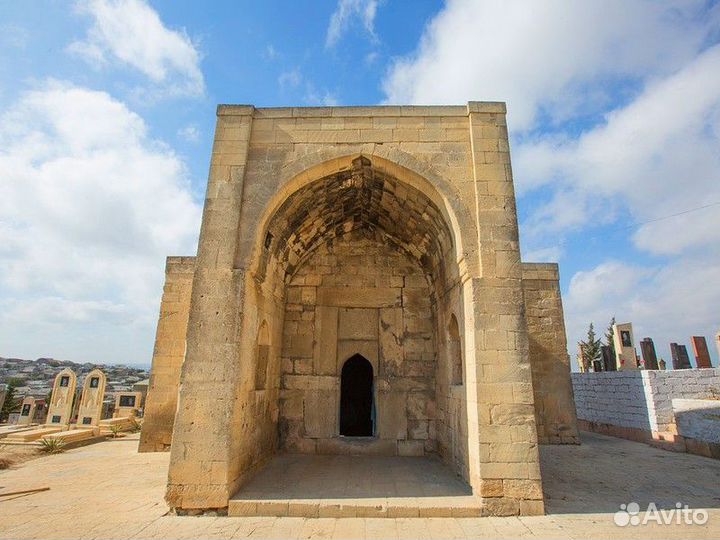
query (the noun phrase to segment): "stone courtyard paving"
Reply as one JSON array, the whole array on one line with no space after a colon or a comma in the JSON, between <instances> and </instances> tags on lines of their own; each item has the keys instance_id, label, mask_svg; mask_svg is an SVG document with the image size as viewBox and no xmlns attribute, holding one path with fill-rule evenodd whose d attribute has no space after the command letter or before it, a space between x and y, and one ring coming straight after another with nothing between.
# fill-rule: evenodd
<instances>
[{"instance_id":1,"label":"stone courtyard paving","mask_svg":"<svg viewBox=\"0 0 720 540\"><path fill-rule=\"evenodd\" d=\"M14 498L0 498L0 538L92 539L169 538L450 538L715 538L720 537L720 462L702 457L672 453L624 440L584 433L582 446L542 447L542 460L548 515L535 517L490 518L421 518L391 519L347 518L343 519L188 517L169 516L163 498L169 454L137 454L137 436L114 440L31 461L15 469L0 472L0 493L49 486L51 490ZM709 518L705 525L644 525L621 527L614 524L613 516L621 503L637 502L643 510L650 502L669 510L679 501L693 508L707 508Z\"/></svg>"}]
</instances>

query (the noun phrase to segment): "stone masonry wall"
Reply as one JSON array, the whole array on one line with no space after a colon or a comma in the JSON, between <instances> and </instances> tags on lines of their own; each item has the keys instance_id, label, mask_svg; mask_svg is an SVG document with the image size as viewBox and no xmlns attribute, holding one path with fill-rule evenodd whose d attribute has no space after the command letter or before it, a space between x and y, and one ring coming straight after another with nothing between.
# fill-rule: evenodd
<instances>
[{"instance_id":1,"label":"stone masonry wall","mask_svg":"<svg viewBox=\"0 0 720 540\"><path fill-rule=\"evenodd\" d=\"M572 373L572 381L578 419L588 422L637 429L654 433L671 431L674 422L672 404L672 398L701 398L710 397L713 389L720 390L720 368L713 369L666 371L645 370L628 372Z\"/></svg>"},{"instance_id":2,"label":"stone masonry wall","mask_svg":"<svg viewBox=\"0 0 720 540\"><path fill-rule=\"evenodd\" d=\"M161 303L152 362L150 382L144 410L144 419L138 451L143 452L165 451L170 449L174 419L176 411L181 369L184 360L186 337L195 262L195 257L168 257L166 262L165 281Z\"/></svg>"},{"instance_id":3,"label":"stone masonry wall","mask_svg":"<svg viewBox=\"0 0 720 540\"><path fill-rule=\"evenodd\" d=\"M248 438L256 424L245 399L244 387L254 374L252 358L243 348L257 337L253 329L261 311L253 295L256 280L263 280L256 272L267 237L267 224L283 202L305 185L352 167L359 155L369 160L372 168L420 191L433 201L452 231L454 252L448 263L458 265L464 314L459 316L464 354L468 478L474 494L480 496L484 513L498 515L543 513L543 507L527 329L523 299L517 219L504 104L472 102L460 107L379 107L255 109L251 106L220 106L202 222L187 335L187 350L175 423L166 498L171 508L222 508L260 462L247 452Z\"/></svg>"},{"instance_id":4,"label":"stone masonry wall","mask_svg":"<svg viewBox=\"0 0 720 540\"><path fill-rule=\"evenodd\" d=\"M370 453L392 455L420 455L436 452L435 370L437 365L430 287L418 263L392 247L365 236L367 232L360 230L345 235L321 246L296 273L287 289L287 295L282 353L280 429L281 446L290 451L309 453ZM373 365L376 412L376 440L359 442L339 437L340 372L345 361L356 353L363 355Z\"/></svg>"},{"instance_id":5,"label":"stone masonry wall","mask_svg":"<svg viewBox=\"0 0 720 540\"><path fill-rule=\"evenodd\" d=\"M530 366L532 374L535 411L539 443L570 443L575 444L579 442L572 387L561 297L560 293L558 264L522 263L523 296L528 327Z\"/></svg>"}]
</instances>

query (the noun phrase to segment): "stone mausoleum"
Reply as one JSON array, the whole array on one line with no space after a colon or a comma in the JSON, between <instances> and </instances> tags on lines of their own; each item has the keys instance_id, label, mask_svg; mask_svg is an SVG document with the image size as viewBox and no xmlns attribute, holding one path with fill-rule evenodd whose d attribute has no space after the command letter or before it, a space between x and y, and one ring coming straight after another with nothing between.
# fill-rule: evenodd
<instances>
[{"instance_id":1,"label":"stone mausoleum","mask_svg":"<svg viewBox=\"0 0 720 540\"><path fill-rule=\"evenodd\" d=\"M544 512L537 443L577 443L578 437L556 264L521 263L516 209L504 103L472 102L462 106L425 106L270 108L236 105L219 106L197 257L169 257L140 446L140 451L171 451L167 502L179 510L226 508L233 495L278 454L435 457L463 481L485 515L536 514Z\"/></svg>"}]
</instances>

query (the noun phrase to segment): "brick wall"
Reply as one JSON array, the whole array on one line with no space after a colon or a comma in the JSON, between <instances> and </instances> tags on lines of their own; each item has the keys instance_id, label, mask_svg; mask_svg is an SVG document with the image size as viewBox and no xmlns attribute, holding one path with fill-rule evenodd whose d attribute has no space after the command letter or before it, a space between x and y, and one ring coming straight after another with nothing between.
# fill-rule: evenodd
<instances>
[{"instance_id":1,"label":"brick wall","mask_svg":"<svg viewBox=\"0 0 720 540\"><path fill-rule=\"evenodd\" d=\"M578 419L587 422L641 430L654 433L671 431L674 422L672 404L673 398L705 398L712 395L712 390L720 391L720 368L670 371L646 371L587 373L572 373L572 380L576 409Z\"/></svg>"}]
</instances>

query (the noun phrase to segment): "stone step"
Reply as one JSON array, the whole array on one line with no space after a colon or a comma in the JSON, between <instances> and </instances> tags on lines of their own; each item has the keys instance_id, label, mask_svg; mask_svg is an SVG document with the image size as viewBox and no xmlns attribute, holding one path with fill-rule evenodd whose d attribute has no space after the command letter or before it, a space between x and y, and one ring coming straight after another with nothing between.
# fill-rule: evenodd
<instances>
[{"instance_id":1,"label":"stone step","mask_svg":"<svg viewBox=\"0 0 720 540\"><path fill-rule=\"evenodd\" d=\"M240 498L236 496L229 500L228 516L243 517L253 516L266 517L304 517L311 518L334 517L351 517L400 518L423 517L479 517L483 514L480 500L472 496L371 498L353 499L258 499Z\"/></svg>"},{"instance_id":2,"label":"stone step","mask_svg":"<svg viewBox=\"0 0 720 540\"><path fill-rule=\"evenodd\" d=\"M22 443L35 441L46 436L63 431L64 427L44 427L40 428L13 434L4 439L4 442L12 443L13 442L22 442Z\"/></svg>"},{"instance_id":3,"label":"stone step","mask_svg":"<svg viewBox=\"0 0 720 540\"><path fill-rule=\"evenodd\" d=\"M92 438L99 434L99 430L93 429L73 429L73 430L56 433L42 437L42 439L59 440L66 444L68 444L85 440Z\"/></svg>"}]
</instances>

